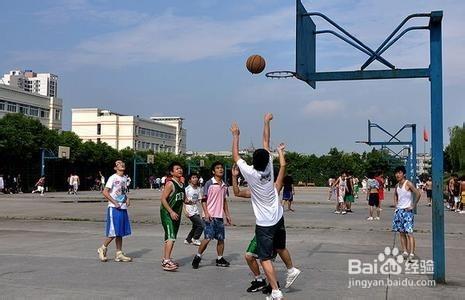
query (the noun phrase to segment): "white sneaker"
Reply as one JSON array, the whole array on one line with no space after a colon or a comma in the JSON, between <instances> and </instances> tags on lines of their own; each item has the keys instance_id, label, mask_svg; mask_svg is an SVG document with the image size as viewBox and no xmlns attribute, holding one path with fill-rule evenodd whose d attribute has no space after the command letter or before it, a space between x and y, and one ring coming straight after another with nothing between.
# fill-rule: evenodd
<instances>
[{"instance_id":1,"label":"white sneaker","mask_svg":"<svg viewBox=\"0 0 465 300\"><path fill-rule=\"evenodd\" d=\"M465 214L465 210L463 210L458 213L462 214Z\"/></svg>"},{"instance_id":2,"label":"white sneaker","mask_svg":"<svg viewBox=\"0 0 465 300\"><path fill-rule=\"evenodd\" d=\"M184 244L187 245L189 245L193 243L186 240L184 240Z\"/></svg>"},{"instance_id":3,"label":"white sneaker","mask_svg":"<svg viewBox=\"0 0 465 300\"><path fill-rule=\"evenodd\" d=\"M380 220L380 217L375 217L374 220Z\"/></svg>"},{"instance_id":4,"label":"white sneaker","mask_svg":"<svg viewBox=\"0 0 465 300\"><path fill-rule=\"evenodd\" d=\"M284 299L282 292L279 290L277 291L280 292L276 294L278 295L273 295L273 291L269 296L266 296L265 300L280 300Z\"/></svg>"},{"instance_id":5,"label":"white sneaker","mask_svg":"<svg viewBox=\"0 0 465 300\"><path fill-rule=\"evenodd\" d=\"M334 214L340 214L340 211L336 211L338 210L334 211Z\"/></svg>"},{"instance_id":6,"label":"white sneaker","mask_svg":"<svg viewBox=\"0 0 465 300\"><path fill-rule=\"evenodd\" d=\"M286 280L286 283L285 288L289 288L300 274L302 272L299 269L295 268L294 269L292 273L290 273L288 272Z\"/></svg>"},{"instance_id":7,"label":"white sneaker","mask_svg":"<svg viewBox=\"0 0 465 300\"><path fill-rule=\"evenodd\" d=\"M459 209L455 209L455 212L459 213L461 211Z\"/></svg>"},{"instance_id":8,"label":"white sneaker","mask_svg":"<svg viewBox=\"0 0 465 300\"><path fill-rule=\"evenodd\" d=\"M196 246L200 246L201 242L198 240L193 240L192 244Z\"/></svg>"},{"instance_id":9,"label":"white sneaker","mask_svg":"<svg viewBox=\"0 0 465 300\"><path fill-rule=\"evenodd\" d=\"M341 214L344 215L348 212L345 211L342 211Z\"/></svg>"},{"instance_id":10,"label":"white sneaker","mask_svg":"<svg viewBox=\"0 0 465 300\"><path fill-rule=\"evenodd\" d=\"M372 221L373 219L373 217L368 217L367 219L368 221Z\"/></svg>"}]
</instances>

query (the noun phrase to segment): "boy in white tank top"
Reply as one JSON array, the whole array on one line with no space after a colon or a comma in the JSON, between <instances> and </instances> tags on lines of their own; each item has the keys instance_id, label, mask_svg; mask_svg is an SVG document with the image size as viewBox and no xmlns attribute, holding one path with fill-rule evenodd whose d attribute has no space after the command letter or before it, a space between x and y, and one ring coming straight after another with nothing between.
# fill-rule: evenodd
<instances>
[{"instance_id":1,"label":"boy in white tank top","mask_svg":"<svg viewBox=\"0 0 465 300\"><path fill-rule=\"evenodd\" d=\"M394 195L394 203L396 207L393 218L392 226L392 230L400 233L400 240L401 248L403 251L403 256L410 261L415 257L415 240L413 236L414 218L414 211L421 196L421 194L410 181L405 178L406 171L404 166L400 166L395 169L395 176L398 182Z\"/></svg>"}]
</instances>

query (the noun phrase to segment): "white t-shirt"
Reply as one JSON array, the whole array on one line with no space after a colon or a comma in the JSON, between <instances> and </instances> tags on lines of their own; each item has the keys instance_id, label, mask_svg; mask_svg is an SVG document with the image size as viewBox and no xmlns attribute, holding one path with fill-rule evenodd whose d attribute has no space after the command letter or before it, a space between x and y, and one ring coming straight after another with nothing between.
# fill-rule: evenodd
<instances>
[{"instance_id":1,"label":"white t-shirt","mask_svg":"<svg viewBox=\"0 0 465 300\"><path fill-rule=\"evenodd\" d=\"M110 195L114 200L119 202L118 198L126 197L127 191L127 186L126 177L124 176L120 176L116 174L112 174L114 175L110 176L105 186L105 187L110 189ZM125 202L121 204L120 208L123 209L127 209L127 206ZM116 207L113 203L109 201L108 206L111 207Z\"/></svg>"},{"instance_id":2,"label":"white t-shirt","mask_svg":"<svg viewBox=\"0 0 465 300\"><path fill-rule=\"evenodd\" d=\"M190 217L196 214L200 214L197 204L201 201L202 197L202 190L199 186L195 188L190 185L188 185L185 190L187 199L195 203L191 205L190 204L186 204L186 211L189 216Z\"/></svg>"},{"instance_id":3,"label":"white t-shirt","mask_svg":"<svg viewBox=\"0 0 465 300\"><path fill-rule=\"evenodd\" d=\"M248 183L251 193L252 205L256 219L256 224L260 226L272 226L278 223L283 215L283 208L280 204L278 193L274 185L272 158L270 154L270 160L264 172L255 170L253 166L249 166L243 159L238 160L237 164L243 176Z\"/></svg>"}]
</instances>

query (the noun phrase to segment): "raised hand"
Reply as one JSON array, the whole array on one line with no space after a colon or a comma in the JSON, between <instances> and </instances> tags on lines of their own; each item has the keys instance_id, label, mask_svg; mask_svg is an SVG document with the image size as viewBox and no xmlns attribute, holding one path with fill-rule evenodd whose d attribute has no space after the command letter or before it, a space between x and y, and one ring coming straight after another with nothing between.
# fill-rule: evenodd
<instances>
[{"instance_id":1,"label":"raised hand","mask_svg":"<svg viewBox=\"0 0 465 300\"><path fill-rule=\"evenodd\" d=\"M270 122L273 118L273 114L271 113L266 113L264 117L265 122Z\"/></svg>"},{"instance_id":2,"label":"raised hand","mask_svg":"<svg viewBox=\"0 0 465 300\"><path fill-rule=\"evenodd\" d=\"M277 148L278 151L284 151L286 146L284 143L280 143Z\"/></svg>"},{"instance_id":3,"label":"raised hand","mask_svg":"<svg viewBox=\"0 0 465 300\"><path fill-rule=\"evenodd\" d=\"M235 122L233 122L231 126L230 130L233 136L239 136L240 134L240 130L237 123Z\"/></svg>"}]
</instances>

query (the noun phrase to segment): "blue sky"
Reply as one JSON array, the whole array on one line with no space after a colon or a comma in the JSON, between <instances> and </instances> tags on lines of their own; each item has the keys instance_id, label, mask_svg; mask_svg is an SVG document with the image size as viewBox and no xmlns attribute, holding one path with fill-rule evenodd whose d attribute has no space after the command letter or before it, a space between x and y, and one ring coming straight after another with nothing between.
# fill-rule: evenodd
<instances>
[{"instance_id":1,"label":"blue sky","mask_svg":"<svg viewBox=\"0 0 465 300\"><path fill-rule=\"evenodd\" d=\"M197 151L230 149L229 125L236 119L241 127L242 146L260 145L262 117L265 112L273 111L272 143L286 142L291 151L321 154L335 146L346 151L367 151L367 146L355 144L355 140L366 140L368 118L393 132L406 123L417 123L419 137L424 126L430 131L429 81L422 79L318 83L315 91L299 80L267 80L264 75L252 76L244 67L246 58L252 54L261 54L267 61L267 71L280 69L291 70L295 68L295 1L273 0L114 1L106 0L27 1L0 2L0 25L3 29L0 47L0 71L5 72L11 69L32 69L39 72L51 72L59 76L59 96L64 99L64 129L70 129L72 107L101 107L121 113L145 116L183 116L188 130L188 149ZM405 16L412 13L443 10L444 115L445 141L448 141L447 127L464 123L463 81L465 77L465 60L461 57L465 47L464 29L465 1L367 1L334 0L330 1L303 1L308 10L324 13L373 48L377 47ZM365 60L366 55L330 36L321 36L317 40L317 71L357 70ZM429 44L428 31L408 33L383 56L399 68L427 67L429 63ZM317 20L317 29L331 29L329 25ZM427 25L427 19L421 19L409 25ZM373 63L371 69L384 68L379 63Z\"/></svg>"}]
</instances>

